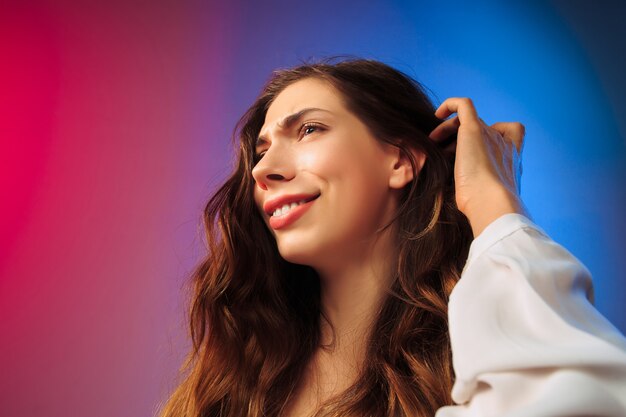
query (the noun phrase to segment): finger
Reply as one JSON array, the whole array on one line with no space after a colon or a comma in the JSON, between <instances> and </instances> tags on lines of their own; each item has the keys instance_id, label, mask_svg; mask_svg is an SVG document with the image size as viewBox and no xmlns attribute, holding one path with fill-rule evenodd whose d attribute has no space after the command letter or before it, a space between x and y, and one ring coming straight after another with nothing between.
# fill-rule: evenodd
<instances>
[{"instance_id":1,"label":"finger","mask_svg":"<svg viewBox=\"0 0 626 417\"><path fill-rule=\"evenodd\" d=\"M501 122L490 125L494 130L498 131L505 139L513 143L516 147L518 153L521 153L523 146L525 133L525 129L524 125L518 122Z\"/></svg>"},{"instance_id":2,"label":"finger","mask_svg":"<svg viewBox=\"0 0 626 417\"><path fill-rule=\"evenodd\" d=\"M473 126L478 127L480 124L480 120L472 101L468 98L453 98L449 98L444 101L435 112L435 116L441 119L445 118L456 112L459 119L460 125L465 125L469 127Z\"/></svg>"},{"instance_id":3,"label":"finger","mask_svg":"<svg viewBox=\"0 0 626 417\"><path fill-rule=\"evenodd\" d=\"M437 126L429 135L430 138L436 141L440 141L445 139L456 133L457 133L460 123L459 118L455 116L455 117L446 120Z\"/></svg>"}]
</instances>

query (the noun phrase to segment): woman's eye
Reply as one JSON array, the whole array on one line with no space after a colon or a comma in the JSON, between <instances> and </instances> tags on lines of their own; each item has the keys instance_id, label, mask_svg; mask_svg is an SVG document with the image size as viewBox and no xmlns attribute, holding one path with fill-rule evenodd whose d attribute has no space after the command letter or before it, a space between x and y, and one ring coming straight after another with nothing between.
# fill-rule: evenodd
<instances>
[{"instance_id":1,"label":"woman's eye","mask_svg":"<svg viewBox=\"0 0 626 417\"><path fill-rule=\"evenodd\" d=\"M253 159L254 164L258 163L263 157L266 152L267 151L262 151L264 152L256 153L254 154Z\"/></svg>"},{"instance_id":2,"label":"woman's eye","mask_svg":"<svg viewBox=\"0 0 626 417\"><path fill-rule=\"evenodd\" d=\"M308 135L318 130L323 129L318 124L310 123L306 123L308 124L304 124L301 128L301 135L304 136Z\"/></svg>"}]
</instances>

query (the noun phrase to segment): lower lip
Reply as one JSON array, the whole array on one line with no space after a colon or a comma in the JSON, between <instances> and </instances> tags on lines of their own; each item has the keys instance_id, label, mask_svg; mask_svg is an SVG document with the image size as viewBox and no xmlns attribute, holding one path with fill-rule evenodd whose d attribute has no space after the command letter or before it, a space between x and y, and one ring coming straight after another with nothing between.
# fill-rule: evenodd
<instances>
[{"instance_id":1,"label":"lower lip","mask_svg":"<svg viewBox=\"0 0 626 417\"><path fill-rule=\"evenodd\" d=\"M271 216L269 220L269 223L272 228L276 230L287 227L288 226L297 220L308 210L315 200L310 201L299 205L289 211L286 215L278 217Z\"/></svg>"}]
</instances>

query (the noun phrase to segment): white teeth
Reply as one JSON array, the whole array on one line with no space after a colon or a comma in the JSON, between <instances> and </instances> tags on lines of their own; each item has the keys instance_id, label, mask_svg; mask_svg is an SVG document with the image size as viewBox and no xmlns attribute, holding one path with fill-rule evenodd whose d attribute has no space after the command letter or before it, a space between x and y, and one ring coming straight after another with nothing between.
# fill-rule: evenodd
<instances>
[{"instance_id":1,"label":"white teeth","mask_svg":"<svg viewBox=\"0 0 626 417\"><path fill-rule=\"evenodd\" d=\"M286 204L281 207L276 209L273 214L274 217L281 216L282 216L286 214L292 209L296 207L301 204L305 204L305 200L304 200L297 202L293 202L290 204Z\"/></svg>"}]
</instances>

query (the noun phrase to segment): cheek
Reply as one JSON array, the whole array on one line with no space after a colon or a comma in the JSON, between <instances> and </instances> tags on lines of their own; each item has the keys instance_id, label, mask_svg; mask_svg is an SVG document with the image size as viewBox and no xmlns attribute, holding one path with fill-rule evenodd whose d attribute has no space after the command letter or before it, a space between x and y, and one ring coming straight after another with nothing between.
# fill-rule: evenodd
<instances>
[{"instance_id":1,"label":"cheek","mask_svg":"<svg viewBox=\"0 0 626 417\"><path fill-rule=\"evenodd\" d=\"M259 188L257 185L254 185L253 196L255 204L258 207L256 208L260 208L262 205L263 198L262 198L260 189Z\"/></svg>"},{"instance_id":2,"label":"cheek","mask_svg":"<svg viewBox=\"0 0 626 417\"><path fill-rule=\"evenodd\" d=\"M340 135L336 135L340 137L327 138L323 141L309 144L298 152L296 159L296 164L301 170L310 172L324 179L335 179L353 175L356 172L360 171L372 161L372 154L369 149L360 149L358 141L355 142L343 139Z\"/></svg>"},{"instance_id":3,"label":"cheek","mask_svg":"<svg viewBox=\"0 0 626 417\"><path fill-rule=\"evenodd\" d=\"M359 191L363 193L370 187L378 188L387 181L384 172L385 156L377 148L364 139L365 144L355 141L348 141L338 144L330 149L325 149L315 154L305 156L303 163L309 165L311 170L315 170L321 176L325 177L330 181L332 180L351 189L355 192Z\"/></svg>"},{"instance_id":4,"label":"cheek","mask_svg":"<svg viewBox=\"0 0 626 417\"><path fill-rule=\"evenodd\" d=\"M352 147L338 147L331 152L318 155L316 159L311 158L309 168L312 173L319 177L325 182L327 197L325 201L326 208L333 214L327 217L328 225L338 233L347 233L352 236L359 231L369 233L381 225L386 213L389 196L388 181L383 168L384 164L378 153L371 149L356 149Z\"/></svg>"},{"instance_id":5,"label":"cheek","mask_svg":"<svg viewBox=\"0 0 626 417\"><path fill-rule=\"evenodd\" d=\"M265 218L265 214L263 210L263 205L264 199L263 194L262 196L263 191L259 189L259 187L255 185L254 187L254 191L253 196L255 205L260 215L266 223L267 221Z\"/></svg>"}]
</instances>

